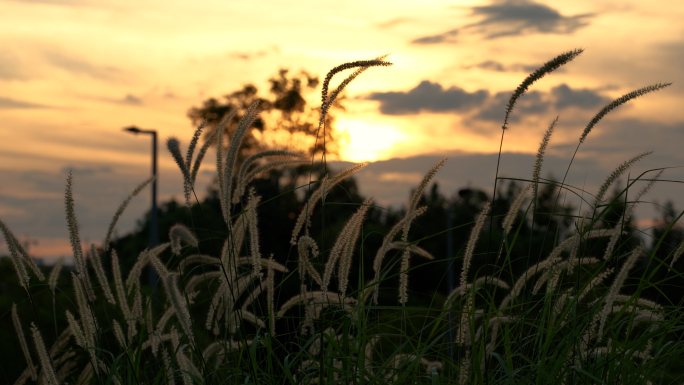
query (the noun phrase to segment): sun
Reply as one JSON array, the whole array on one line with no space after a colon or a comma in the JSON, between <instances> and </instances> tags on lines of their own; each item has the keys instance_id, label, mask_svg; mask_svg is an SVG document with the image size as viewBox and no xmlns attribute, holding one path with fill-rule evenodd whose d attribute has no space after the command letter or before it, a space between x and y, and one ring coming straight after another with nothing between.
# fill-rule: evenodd
<instances>
[{"instance_id":1,"label":"sun","mask_svg":"<svg viewBox=\"0 0 684 385\"><path fill-rule=\"evenodd\" d=\"M344 118L340 118L336 124L338 133L338 137L340 137L340 156L341 160L357 162L366 161L377 161L391 158L391 151L394 145L407 139L407 135L402 132L396 127L384 123L380 123L364 120Z\"/></svg>"}]
</instances>

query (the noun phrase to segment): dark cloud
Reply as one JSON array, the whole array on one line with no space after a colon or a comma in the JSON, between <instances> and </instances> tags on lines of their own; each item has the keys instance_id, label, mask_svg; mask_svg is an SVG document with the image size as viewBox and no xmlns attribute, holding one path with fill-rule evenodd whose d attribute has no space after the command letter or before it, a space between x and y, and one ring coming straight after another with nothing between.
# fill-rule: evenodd
<instances>
[{"instance_id":1,"label":"dark cloud","mask_svg":"<svg viewBox=\"0 0 684 385\"><path fill-rule=\"evenodd\" d=\"M143 104L143 100L141 98L129 93L122 98L116 98L99 96L87 95L82 95L81 97L86 99L99 101L108 103L121 104L127 105L138 106ZM168 94L163 96L167 98L174 96Z\"/></svg>"},{"instance_id":2,"label":"dark cloud","mask_svg":"<svg viewBox=\"0 0 684 385\"><path fill-rule=\"evenodd\" d=\"M487 39L533 33L552 34L568 34L589 24L585 20L594 14L583 14L572 16L563 16L556 10L546 5L527 0L508 0L493 5L473 7L473 15L485 17L482 21L467 25L466 28L473 28L481 33L485 33Z\"/></svg>"},{"instance_id":3,"label":"dark cloud","mask_svg":"<svg viewBox=\"0 0 684 385\"><path fill-rule=\"evenodd\" d=\"M467 111L476 107L482 103L488 96L487 90L480 90L470 93L458 87L452 87L448 89L444 89L440 84L424 80L418 86L406 92L373 92L364 99L380 101L380 112L389 115L415 114L423 111L434 112Z\"/></svg>"},{"instance_id":4,"label":"dark cloud","mask_svg":"<svg viewBox=\"0 0 684 385\"><path fill-rule=\"evenodd\" d=\"M587 136L586 141L582 144L581 151L592 156L608 156L623 154L619 161L621 162L639 153L646 151L655 151L654 155L670 157L670 161L660 163L657 167L676 166L684 165L684 156L680 149L680 144L684 138L684 121L677 121L670 123L661 123L630 118L623 119L618 116L620 110L615 110L603 118L590 132ZM571 156L577 146L577 142L563 145L554 145L558 150L563 151L566 155ZM578 140L588 119L583 125L575 127ZM681 172L684 173L684 167Z\"/></svg>"},{"instance_id":5,"label":"dark cloud","mask_svg":"<svg viewBox=\"0 0 684 385\"><path fill-rule=\"evenodd\" d=\"M497 2L488 6L477 6L472 8L474 16L484 17L481 21L469 24L461 28L451 30L440 34L423 37L413 40L412 44L454 43L456 35L462 30L469 30L476 33L484 34L486 39L492 39L507 36L514 36L538 33L543 34L569 34L589 24L587 20L594 14L582 14L571 16L565 16L556 10L546 5L529 0L507 0Z\"/></svg>"},{"instance_id":6,"label":"dark cloud","mask_svg":"<svg viewBox=\"0 0 684 385\"><path fill-rule=\"evenodd\" d=\"M547 112L551 104L546 95L539 91L529 91L519 98L514 107L514 112L508 119L513 122L519 121L520 117L524 115L539 114ZM506 91L495 94L484 106L475 117L482 120L495 121L502 122L505 114L506 106L513 92L514 91Z\"/></svg>"},{"instance_id":7,"label":"dark cloud","mask_svg":"<svg viewBox=\"0 0 684 385\"><path fill-rule=\"evenodd\" d=\"M53 51L51 52L46 52L45 55L48 61L53 65L57 67L76 74L83 74L99 80L114 81L118 80L120 76L120 70L111 66L98 66L77 58L67 56L62 53Z\"/></svg>"},{"instance_id":8,"label":"dark cloud","mask_svg":"<svg viewBox=\"0 0 684 385\"><path fill-rule=\"evenodd\" d=\"M392 27L396 25L412 21L414 20L410 18L396 18L382 23L378 23L377 26L383 29Z\"/></svg>"},{"instance_id":9,"label":"dark cloud","mask_svg":"<svg viewBox=\"0 0 684 385\"><path fill-rule=\"evenodd\" d=\"M530 73L532 72L541 66L541 64L525 64L517 63L509 65L504 64L493 60L489 60L473 65L463 67L466 69L474 68L478 68L491 71L502 72L521 72ZM564 71L564 68L560 68L554 71L559 72Z\"/></svg>"},{"instance_id":10,"label":"dark cloud","mask_svg":"<svg viewBox=\"0 0 684 385\"><path fill-rule=\"evenodd\" d=\"M410 43L414 44L423 45L443 43L457 43L456 37L459 33L458 29L454 29L441 34L423 37L415 39Z\"/></svg>"},{"instance_id":11,"label":"dark cloud","mask_svg":"<svg viewBox=\"0 0 684 385\"><path fill-rule=\"evenodd\" d=\"M0 79L9 80L28 80L30 77L27 70L17 57L16 55L9 51L0 51Z\"/></svg>"},{"instance_id":12,"label":"dark cloud","mask_svg":"<svg viewBox=\"0 0 684 385\"><path fill-rule=\"evenodd\" d=\"M75 175L90 175L98 173L112 173L113 169L109 166L93 167L85 167L81 168L70 166L68 166L61 169L61 172L65 174L71 171Z\"/></svg>"},{"instance_id":13,"label":"dark cloud","mask_svg":"<svg viewBox=\"0 0 684 385\"><path fill-rule=\"evenodd\" d=\"M576 107L584 109L590 109L602 106L608 104L611 100L600 95L597 92L587 89L572 90L566 83L552 88L551 93L555 99L555 107L559 110L568 107Z\"/></svg>"},{"instance_id":14,"label":"dark cloud","mask_svg":"<svg viewBox=\"0 0 684 385\"><path fill-rule=\"evenodd\" d=\"M230 56L231 58L245 60L249 60L251 59L251 55L242 53L231 53Z\"/></svg>"},{"instance_id":15,"label":"dark cloud","mask_svg":"<svg viewBox=\"0 0 684 385\"><path fill-rule=\"evenodd\" d=\"M268 52L264 50L252 53L231 52L229 55L230 58L243 60L248 61L253 59L257 57L261 57L265 56L269 53Z\"/></svg>"},{"instance_id":16,"label":"dark cloud","mask_svg":"<svg viewBox=\"0 0 684 385\"><path fill-rule=\"evenodd\" d=\"M121 103L133 105L140 105L142 104L142 100L139 98L131 94L127 94L121 102Z\"/></svg>"},{"instance_id":17,"label":"dark cloud","mask_svg":"<svg viewBox=\"0 0 684 385\"><path fill-rule=\"evenodd\" d=\"M380 113L388 115L416 114L422 112L438 113L443 112L475 113L474 118L487 121L502 121L504 117L506 106L514 90L500 92L490 95L487 90L480 90L470 93L458 87L453 87L446 89L438 83L434 83L426 80L414 88L405 92L375 92L361 98L368 100L380 101ZM612 100L601 95L598 91L587 89L573 89L566 84L562 84L553 88L549 92L535 91L529 91L517 100L513 113L510 117L511 122L519 121L521 116L544 114L554 107L557 112L573 107L583 109L596 109L607 104Z\"/></svg>"},{"instance_id":18,"label":"dark cloud","mask_svg":"<svg viewBox=\"0 0 684 385\"><path fill-rule=\"evenodd\" d=\"M502 72L506 71L506 68L502 63L491 60L489 60L475 65L474 67L493 71Z\"/></svg>"},{"instance_id":19,"label":"dark cloud","mask_svg":"<svg viewBox=\"0 0 684 385\"><path fill-rule=\"evenodd\" d=\"M71 6L78 5L83 5L87 2L80 0L9 0L12 1L22 3L38 4L61 5Z\"/></svg>"},{"instance_id":20,"label":"dark cloud","mask_svg":"<svg viewBox=\"0 0 684 385\"><path fill-rule=\"evenodd\" d=\"M0 109L10 109L43 108L49 108L49 106L38 104L7 98L0 97Z\"/></svg>"}]
</instances>

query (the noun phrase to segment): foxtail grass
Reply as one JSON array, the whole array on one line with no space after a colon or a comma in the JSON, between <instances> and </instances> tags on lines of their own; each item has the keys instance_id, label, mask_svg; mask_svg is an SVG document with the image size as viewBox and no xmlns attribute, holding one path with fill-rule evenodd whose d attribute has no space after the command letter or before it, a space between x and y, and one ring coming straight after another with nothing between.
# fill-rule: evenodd
<instances>
[{"instance_id":1,"label":"foxtail grass","mask_svg":"<svg viewBox=\"0 0 684 385\"><path fill-rule=\"evenodd\" d=\"M15 383L34 383L195 384L237 383L256 384L401 384L542 383L565 384L594 383L672 383L669 377L684 360L682 307L649 298L645 292L668 282L651 276L635 279L631 274L643 259L681 277L672 265L684 252L680 243L664 261L646 253L642 244L625 252L624 240L634 208L661 176L660 172L629 201L621 219L604 229L594 226L627 189L611 200L604 199L607 190L623 173L651 152L642 153L618 166L599 189L589 213L577 217L577 225L537 261L526 255L515 255L518 234L536 200L543 157L558 118L551 123L540 144L532 176L501 219L488 202L467 229L471 233L456 257L462 262L459 285L446 294L434 294L429 308L413 306L410 275L420 266L409 258L422 257L426 264L442 262L422 247L413 230L428 209L420 204L423 193L447 159L441 160L425 175L408 202L405 215L378 240L369 280L363 268L369 236L364 226L375 202L368 198L344 222L332 245L324 246L310 230L313 211L326 206L334 188L367 165L359 164L321 179L297 215L289 240L296 273L277 261L287 256L262 256L262 244L276 238L263 231L259 215L265 204L250 183L264 171L301 164L303 156L289 150L269 150L251 156L238 165L241 140L259 115L259 103L253 103L243 115L225 150L222 143L226 125L236 112L227 115L193 158L205 123L195 131L184 157L178 139L170 138L166 144L183 177L186 202L189 206L197 172L210 143L217 143L217 173L220 209L226 229L217 229L218 250L208 252L193 226L177 225L171 228L168 242L121 258L109 245L114 226L131 199L154 179L145 180L119 207L106 233L102 251L91 245L90 260L99 285L91 286L87 261L82 251L74 208L73 175L69 173L65 195L65 211L76 267L70 278L74 297L63 311L67 323L49 350L38 326L31 324L34 349L28 349L15 305L11 314L27 367ZM20 284L28 294L40 284L56 294L61 265L56 265L43 285L44 277L4 223L0 222ZM348 84L369 67L391 65L381 58L346 63L331 69L322 85L320 127L333 101ZM583 50L572 50L550 60L523 80L508 101L502 126L505 131L517 100L538 80L577 57ZM503 236L497 263L480 268L486 256L480 236L499 219ZM660 84L628 93L602 109L586 127L580 138L580 145L599 120L622 103L670 85ZM164 291L144 291L143 269L155 269ZM332 76L346 69L356 70L330 93ZM527 261L521 275L511 268L515 259ZM123 258L134 263L127 272L120 269ZM111 258L110 281L102 261ZM288 298L283 297L286 288L295 294ZM588 245L606 245L600 251ZM360 267L355 281L351 272Z\"/></svg>"}]
</instances>

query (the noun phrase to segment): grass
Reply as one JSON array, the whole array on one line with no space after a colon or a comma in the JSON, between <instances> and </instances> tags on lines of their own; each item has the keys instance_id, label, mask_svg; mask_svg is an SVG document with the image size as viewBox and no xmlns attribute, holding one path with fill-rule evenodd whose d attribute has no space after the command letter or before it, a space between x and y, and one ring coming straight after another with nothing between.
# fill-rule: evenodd
<instances>
[{"instance_id":1,"label":"grass","mask_svg":"<svg viewBox=\"0 0 684 385\"><path fill-rule=\"evenodd\" d=\"M108 247L111 231L131 198L152 180L144 181L117 210L102 249L82 250L71 191L73 179L70 173L65 194L66 214L77 267L71 279L73 294L66 315L69 324L59 330L56 340L43 340L48 324L24 324L13 307L12 316L28 366L15 383L140 384L473 384L616 384L679 383L684 355L682 303L646 299L644 292L657 290L683 275L671 266L684 250L681 244L664 259L655 256L673 222L649 254L641 244L630 248L626 230L634 206L658 179L662 170L651 170L633 179L615 198L605 199L606 190L647 152L623 163L610 175L584 213L577 214L574 232L555 241L553 251L536 263L512 254L524 222L535 213L539 184L556 184L539 178L543 157L557 119L551 124L541 143L532 178L503 218L502 239L488 238L486 250L477 242L484 228L491 232L498 215L488 203L470 228L454 230L471 232L462 257L460 286L446 296L435 293L429 307L411 307L408 279L420 263L437 263L434 257L417 245L425 239L411 239L411 225L426 209L419 206L421 195L445 160L430 169L410 200L406 214L386 235L375 255L364 255L364 219L373 200L368 200L348 219L332 245L322 245L308 234L312 215L325 208L326 196L338 183L366 166L361 164L307 185L309 200L298 217L290 239L298 267L291 270L262 254L259 246L270 239L259 231L259 208L263 199L248 183L264 170L306 162L300 154L277 150L249 157L235 173L241 139L259 113L257 102L248 109L223 155L222 135L216 135L193 157L202 127L195 133L184 157L178 139L170 138L167 144L184 177L186 202L189 206L197 172L210 141L216 141L219 194L228 236L215 238L222 245L217 255L206 255L192 229L180 224L171 229L170 242L141 252L131 270L122 275L116 251ZM55 297L60 264L46 280L6 225L0 221L25 298L16 299L24 305L34 304L32 292L47 286ZM342 64L328 73L322 94L321 130L326 108L349 82L370 67L391 65L382 58ZM502 128L502 142L516 101L537 80L582 54L580 49L558 55L527 77L511 96ZM659 84L628 93L600 110L583 131L577 149L605 114L632 99L667 86ZM161 290L149 292L141 282L141 272L149 265L159 274ZM360 269L356 287L349 287L350 265L373 258L373 272ZM663 279L656 277L655 270L644 269L640 277L630 275L638 260L668 271ZM330 93L328 87L334 74L351 68L356 70ZM621 219L606 225L605 215L618 204L627 204ZM512 264L527 263L524 275L512 275ZM286 285L299 288L292 298L280 298ZM471 269L472 259L485 259L485 268ZM634 183L650 181L634 196ZM168 249L173 257L163 262L159 254ZM105 255L112 261L109 272L102 266ZM577 193L562 181L559 191ZM386 302L387 292L392 292L396 302ZM31 341L24 337L30 329Z\"/></svg>"}]
</instances>

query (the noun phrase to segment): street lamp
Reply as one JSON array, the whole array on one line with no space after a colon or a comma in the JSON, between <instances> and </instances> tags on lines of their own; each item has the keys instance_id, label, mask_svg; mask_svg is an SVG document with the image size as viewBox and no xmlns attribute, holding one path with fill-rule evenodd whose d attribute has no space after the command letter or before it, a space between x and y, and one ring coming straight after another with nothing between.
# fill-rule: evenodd
<instances>
[{"instance_id":1,"label":"street lamp","mask_svg":"<svg viewBox=\"0 0 684 385\"><path fill-rule=\"evenodd\" d=\"M152 206L150 220L150 250L158 245L158 217L156 200L157 196L157 178L152 183ZM140 133L152 135L152 176L157 175L157 134L156 130L143 130L135 126L131 126L123 129L137 135ZM154 269L150 267L149 274L149 284L150 292L154 294L154 289L158 280L158 277Z\"/></svg>"}]
</instances>

